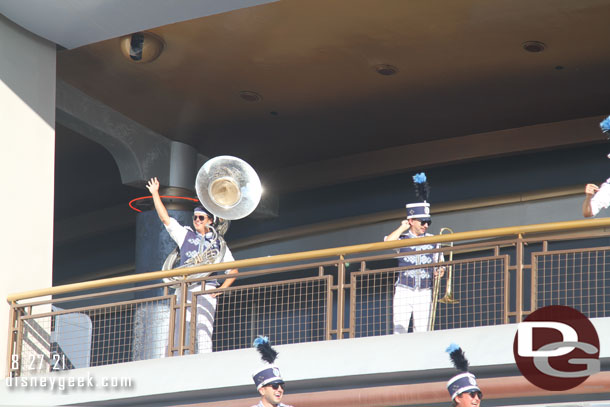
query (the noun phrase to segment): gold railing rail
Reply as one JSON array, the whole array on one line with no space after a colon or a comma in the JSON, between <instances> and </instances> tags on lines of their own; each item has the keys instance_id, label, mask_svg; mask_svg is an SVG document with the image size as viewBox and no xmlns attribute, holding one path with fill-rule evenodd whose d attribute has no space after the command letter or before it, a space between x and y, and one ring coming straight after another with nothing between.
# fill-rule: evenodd
<instances>
[{"instance_id":1,"label":"gold railing rail","mask_svg":"<svg viewBox=\"0 0 610 407\"><path fill-rule=\"evenodd\" d=\"M177 269L166 271L158 271L71 284L11 294L7 298L8 303L14 303L21 300L119 285L137 283L169 277L190 275L198 273L218 271L233 268L244 268L275 264L344 256L351 254L380 251L404 247L406 243L399 241L378 242L278 255L241 260L224 263L206 265L184 269ZM418 238L418 245L437 243L465 241L510 236L521 236L563 231L570 231L610 227L610 218L592 219L505 227L455 233L451 234Z\"/></svg>"}]
</instances>

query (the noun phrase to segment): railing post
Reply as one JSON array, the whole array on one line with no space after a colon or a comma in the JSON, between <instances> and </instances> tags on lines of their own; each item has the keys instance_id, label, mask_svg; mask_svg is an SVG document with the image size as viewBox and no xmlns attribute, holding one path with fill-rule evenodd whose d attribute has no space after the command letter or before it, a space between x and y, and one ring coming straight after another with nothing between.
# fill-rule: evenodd
<instances>
[{"instance_id":1,"label":"railing post","mask_svg":"<svg viewBox=\"0 0 610 407\"><path fill-rule=\"evenodd\" d=\"M11 301L11 309L9 319L9 341L7 355L7 368L9 376L16 377L21 375L22 364L21 356L23 333L23 321L20 317L23 312L16 309L17 305L15 301ZM12 364L12 355L17 355L17 369L13 369Z\"/></svg>"},{"instance_id":2,"label":"railing post","mask_svg":"<svg viewBox=\"0 0 610 407\"><path fill-rule=\"evenodd\" d=\"M14 349L16 349L16 338L17 334L15 322L16 316L15 307L15 303L11 302L10 306L9 315L9 328L8 330L9 334L7 346L7 359L6 372L5 377L12 377L12 372L13 368L12 363L12 356L14 353Z\"/></svg>"},{"instance_id":3,"label":"railing post","mask_svg":"<svg viewBox=\"0 0 610 407\"><path fill-rule=\"evenodd\" d=\"M344 288L345 286L345 271L344 256L340 255L338 266L337 285L337 339L342 339L343 337L344 326L345 298Z\"/></svg>"},{"instance_id":4,"label":"railing post","mask_svg":"<svg viewBox=\"0 0 610 407\"><path fill-rule=\"evenodd\" d=\"M178 351L178 355L184 355L185 347L186 321L186 304L188 292L188 284L182 280L180 284L180 289L182 294L180 297L180 302L179 307L180 311L179 326L179 333L178 337L179 344Z\"/></svg>"},{"instance_id":5,"label":"railing post","mask_svg":"<svg viewBox=\"0 0 610 407\"><path fill-rule=\"evenodd\" d=\"M516 322L518 323L522 322L523 316L523 249L524 245L523 238L522 234L518 234L516 241L516 256L515 260L516 272Z\"/></svg>"},{"instance_id":6,"label":"railing post","mask_svg":"<svg viewBox=\"0 0 610 407\"><path fill-rule=\"evenodd\" d=\"M348 286L350 290L350 300L349 302L350 306L349 308L350 310L348 328L349 334L349 338L355 338L356 334L356 282L355 284L356 278L350 275L350 282ZM364 271L366 268L366 261L360 261L360 271Z\"/></svg>"},{"instance_id":7,"label":"railing post","mask_svg":"<svg viewBox=\"0 0 610 407\"><path fill-rule=\"evenodd\" d=\"M332 340L332 332L333 310L333 293L332 280L332 276L328 276L328 282L326 302L327 303L326 316L326 329L325 340ZM322 276L323 273L319 275ZM319 268L322 269L322 267Z\"/></svg>"},{"instance_id":8,"label":"railing post","mask_svg":"<svg viewBox=\"0 0 610 407\"><path fill-rule=\"evenodd\" d=\"M174 340L176 312L176 293L170 298L170 312L168 334L168 343L167 347L166 356L169 357L173 356L173 349L175 346ZM169 290L169 286L165 286L164 291L165 295L167 295Z\"/></svg>"}]
</instances>

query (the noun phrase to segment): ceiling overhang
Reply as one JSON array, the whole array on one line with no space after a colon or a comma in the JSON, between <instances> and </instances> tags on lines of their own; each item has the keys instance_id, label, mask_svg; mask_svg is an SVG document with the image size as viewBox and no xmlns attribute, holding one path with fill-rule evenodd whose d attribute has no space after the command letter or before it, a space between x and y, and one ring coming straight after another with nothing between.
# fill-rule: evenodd
<instances>
[{"instance_id":1,"label":"ceiling overhang","mask_svg":"<svg viewBox=\"0 0 610 407\"><path fill-rule=\"evenodd\" d=\"M276 0L180 0L180 2L159 0L6 0L0 6L0 12L9 19L37 35L62 46L71 49L108 39L165 25L277 1Z\"/></svg>"}]
</instances>

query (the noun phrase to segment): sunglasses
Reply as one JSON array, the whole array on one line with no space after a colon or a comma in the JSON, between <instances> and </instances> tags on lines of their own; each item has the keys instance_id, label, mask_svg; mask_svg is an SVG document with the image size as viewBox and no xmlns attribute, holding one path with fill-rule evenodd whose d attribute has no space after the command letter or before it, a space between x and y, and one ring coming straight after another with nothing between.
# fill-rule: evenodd
<instances>
[{"instance_id":1,"label":"sunglasses","mask_svg":"<svg viewBox=\"0 0 610 407\"><path fill-rule=\"evenodd\" d=\"M481 399L482 401L483 396L482 392L478 391L471 391L469 392L465 392L465 393L470 395L470 397L474 399L477 395L480 401Z\"/></svg>"},{"instance_id":2,"label":"sunglasses","mask_svg":"<svg viewBox=\"0 0 610 407\"><path fill-rule=\"evenodd\" d=\"M198 220L203 221L201 222L205 221L207 217L204 215L194 215L193 217L193 221Z\"/></svg>"},{"instance_id":3,"label":"sunglasses","mask_svg":"<svg viewBox=\"0 0 610 407\"><path fill-rule=\"evenodd\" d=\"M417 220L423 225L425 224L429 226L430 224L431 226L431 220L425 220L415 219Z\"/></svg>"},{"instance_id":4,"label":"sunglasses","mask_svg":"<svg viewBox=\"0 0 610 407\"><path fill-rule=\"evenodd\" d=\"M276 390L281 387L284 391L285 389L285 383L272 383L265 386L267 387L271 387L275 390Z\"/></svg>"}]
</instances>

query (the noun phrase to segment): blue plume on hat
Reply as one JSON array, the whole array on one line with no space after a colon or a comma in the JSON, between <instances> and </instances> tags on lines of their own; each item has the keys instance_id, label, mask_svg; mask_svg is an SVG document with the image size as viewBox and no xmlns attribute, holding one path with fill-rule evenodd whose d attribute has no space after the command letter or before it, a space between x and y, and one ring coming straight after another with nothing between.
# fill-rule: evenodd
<instances>
[{"instance_id":1,"label":"blue plume on hat","mask_svg":"<svg viewBox=\"0 0 610 407\"><path fill-rule=\"evenodd\" d=\"M457 344L453 343L445 350L448 352L453 363L456 368L457 369L464 372L467 372L469 367L469 363L465 356L463 351Z\"/></svg>"},{"instance_id":2,"label":"blue plume on hat","mask_svg":"<svg viewBox=\"0 0 610 407\"><path fill-rule=\"evenodd\" d=\"M607 118L603 120L600 124L600 129L601 127L602 132L608 135L609 138L610 136L610 116L607 117Z\"/></svg>"},{"instance_id":3,"label":"blue plume on hat","mask_svg":"<svg viewBox=\"0 0 610 407\"><path fill-rule=\"evenodd\" d=\"M413 181L414 183L416 196L423 202L427 202L429 194L429 186L426 175L422 172L413 176Z\"/></svg>"},{"instance_id":4,"label":"blue plume on hat","mask_svg":"<svg viewBox=\"0 0 610 407\"><path fill-rule=\"evenodd\" d=\"M263 361L268 363L262 369L258 369L252 376L254 382L258 389L270 383L285 383L281 375L279 368L273 364L278 354L279 353L272 348L268 337L264 336L259 336L254 340L253 345L261 355Z\"/></svg>"},{"instance_id":5,"label":"blue plume on hat","mask_svg":"<svg viewBox=\"0 0 610 407\"><path fill-rule=\"evenodd\" d=\"M270 364L274 363L275 359L277 358L278 352L273 349L270 344L268 337L259 335L254 341L253 346L257 348L257 349L261 355L262 359L263 360Z\"/></svg>"},{"instance_id":6,"label":"blue plume on hat","mask_svg":"<svg viewBox=\"0 0 610 407\"><path fill-rule=\"evenodd\" d=\"M476 391L482 392L481 391L476 382L476 378L474 374L468 372L469 364L461 347L453 342L446 350L449 354L454 366L461 372L453 377L447 382L447 389L452 400L454 400L459 395L465 392Z\"/></svg>"}]
</instances>

